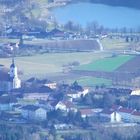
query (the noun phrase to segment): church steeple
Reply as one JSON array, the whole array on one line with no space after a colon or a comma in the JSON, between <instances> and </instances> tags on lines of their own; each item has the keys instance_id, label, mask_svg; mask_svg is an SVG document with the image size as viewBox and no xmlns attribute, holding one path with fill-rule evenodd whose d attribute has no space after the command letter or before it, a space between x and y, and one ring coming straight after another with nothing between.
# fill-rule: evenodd
<instances>
[{"instance_id":1,"label":"church steeple","mask_svg":"<svg viewBox=\"0 0 140 140\"><path fill-rule=\"evenodd\" d=\"M14 68L15 66L14 57L12 57L12 63L10 67L10 68Z\"/></svg>"},{"instance_id":2,"label":"church steeple","mask_svg":"<svg viewBox=\"0 0 140 140\"><path fill-rule=\"evenodd\" d=\"M10 66L10 70L9 74L11 82L12 82L12 89L19 88L21 87L21 82L19 78L18 79L18 75L17 66L16 68L14 57L12 59L12 64Z\"/></svg>"}]
</instances>

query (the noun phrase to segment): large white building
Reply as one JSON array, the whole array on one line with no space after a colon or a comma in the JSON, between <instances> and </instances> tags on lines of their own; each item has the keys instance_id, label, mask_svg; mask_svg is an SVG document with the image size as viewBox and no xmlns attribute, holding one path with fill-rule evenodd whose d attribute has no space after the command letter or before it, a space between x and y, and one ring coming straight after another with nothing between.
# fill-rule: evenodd
<instances>
[{"instance_id":1,"label":"large white building","mask_svg":"<svg viewBox=\"0 0 140 140\"><path fill-rule=\"evenodd\" d=\"M0 67L0 92L9 91L13 90L11 89L16 89L21 87L21 81L18 76L18 71L14 61L14 57L12 60L12 63L9 70L3 66Z\"/></svg>"}]
</instances>

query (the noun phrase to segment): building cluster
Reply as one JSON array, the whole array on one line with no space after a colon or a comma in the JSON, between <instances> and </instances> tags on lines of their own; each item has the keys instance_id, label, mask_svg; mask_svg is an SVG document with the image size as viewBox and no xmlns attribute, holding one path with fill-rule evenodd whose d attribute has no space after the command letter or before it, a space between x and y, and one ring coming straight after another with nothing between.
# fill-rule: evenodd
<instances>
[{"instance_id":1,"label":"building cluster","mask_svg":"<svg viewBox=\"0 0 140 140\"><path fill-rule=\"evenodd\" d=\"M140 112L135 109L131 109L118 105L114 105L110 108L106 109L87 106L84 106L81 101L81 98L83 98L89 94L91 94L90 89L81 87L76 81L70 85L64 83L60 84L45 79L41 80L33 77L24 82L23 87L21 85L21 81L19 78L18 71L13 57L12 62L9 71L2 66L1 65L0 78L0 90L1 94L0 99L0 119L13 120L16 122L33 121L40 121L48 119L48 112L60 110L62 113L67 114L70 112L74 112L75 113L79 112L82 119L84 120L88 118L97 118L101 122L121 123L123 122L136 123L140 123ZM59 128L60 126L55 125Z\"/></svg>"}]
</instances>

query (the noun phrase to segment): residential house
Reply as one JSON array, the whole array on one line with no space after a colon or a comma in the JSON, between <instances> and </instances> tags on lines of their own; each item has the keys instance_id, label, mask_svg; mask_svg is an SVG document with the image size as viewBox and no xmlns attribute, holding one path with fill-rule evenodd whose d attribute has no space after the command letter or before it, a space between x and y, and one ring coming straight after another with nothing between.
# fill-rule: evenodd
<instances>
[{"instance_id":1,"label":"residential house","mask_svg":"<svg viewBox=\"0 0 140 140\"><path fill-rule=\"evenodd\" d=\"M56 89L57 85L57 83L55 82L50 82L43 85L46 86L52 89Z\"/></svg>"},{"instance_id":2,"label":"residential house","mask_svg":"<svg viewBox=\"0 0 140 140\"><path fill-rule=\"evenodd\" d=\"M63 111L68 111L66 112L72 111L77 112L77 110L73 103L69 101L60 101L56 104L55 108L56 110L59 109Z\"/></svg>"},{"instance_id":3,"label":"residential house","mask_svg":"<svg viewBox=\"0 0 140 140\"><path fill-rule=\"evenodd\" d=\"M90 92L89 91L88 89L85 89L82 91L72 93L68 93L67 95L72 98L75 99L77 99L81 97L82 95L83 97Z\"/></svg>"},{"instance_id":4,"label":"residential house","mask_svg":"<svg viewBox=\"0 0 140 140\"><path fill-rule=\"evenodd\" d=\"M109 121L112 123L119 122L121 122L121 116L118 112L109 110L104 110L100 113L100 117L104 118L104 120Z\"/></svg>"},{"instance_id":5,"label":"residential house","mask_svg":"<svg viewBox=\"0 0 140 140\"><path fill-rule=\"evenodd\" d=\"M135 111L131 114L132 118L132 122L140 123L140 112L136 111Z\"/></svg>"},{"instance_id":6,"label":"residential house","mask_svg":"<svg viewBox=\"0 0 140 140\"><path fill-rule=\"evenodd\" d=\"M27 106L23 106L21 112L22 116L27 119L34 120L45 120L47 117L47 111L44 109L40 107L32 105L25 105Z\"/></svg>"},{"instance_id":7,"label":"residential house","mask_svg":"<svg viewBox=\"0 0 140 140\"><path fill-rule=\"evenodd\" d=\"M55 124L54 127L56 130L64 130L73 129L75 127L71 124Z\"/></svg>"},{"instance_id":8,"label":"residential house","mask_svg":"<svg viewBox=\"0 0 140 140\"><path fill-rule=\"evenodd\" d=\"M138 88L137 90L133 90L131 93L131 95L135 95L140 96L140 90Z\"/></svg>"},{"instance_id":9,"label":"residential house","mask_svg":"<svg viewBox=\"0 0 140 140\"><path fill-rule=\"evenodd\" d=\"M124 108L123 107L119 109L118 112L121 116L124 121L131 122L132 121L131 114L136 110L132 109Z\"/></svg>"},{"instance_id":10,"label":"residential house","mask_svg":"<svg viewBox=\"0 0 140 140\"><path fill-rule=\"evenodd\" d=\"M95 114L94 113L92 109L81 109L79 110L81 114L81 116L82 118L91 117Z\"/></svg>"},{"instance_id":11,"label":"residential house","mask_svg":"<svg viewBox=\"0 0 140 140\"><path fill-rule=\"evenodd\" d=\"M28 93L23 95L25 96L23 97L24 99L33 100L43 100L47 101L49 97L50 94L48 93Z\"/></svg>"}]
</instances>

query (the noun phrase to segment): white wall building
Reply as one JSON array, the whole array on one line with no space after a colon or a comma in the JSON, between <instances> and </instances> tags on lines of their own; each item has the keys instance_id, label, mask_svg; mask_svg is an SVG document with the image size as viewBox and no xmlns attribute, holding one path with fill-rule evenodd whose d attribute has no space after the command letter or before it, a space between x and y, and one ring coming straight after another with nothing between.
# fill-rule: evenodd
<instances>
[{"instance_id":1,"label":"white wall building","mask_svg":"<svg viewBox=\"0 0 140 140\"><path fill-rule=\"evenodd\" d=\"M21 112L22 116L27 119L34 120L45 120L47 117L47 111L44 109L40 107L32 105L29 105L22 107Z\"/></svg>"}]
</instances>

